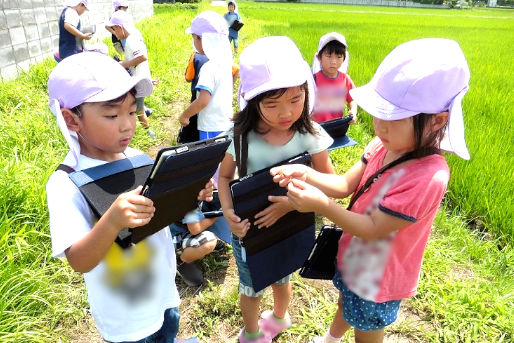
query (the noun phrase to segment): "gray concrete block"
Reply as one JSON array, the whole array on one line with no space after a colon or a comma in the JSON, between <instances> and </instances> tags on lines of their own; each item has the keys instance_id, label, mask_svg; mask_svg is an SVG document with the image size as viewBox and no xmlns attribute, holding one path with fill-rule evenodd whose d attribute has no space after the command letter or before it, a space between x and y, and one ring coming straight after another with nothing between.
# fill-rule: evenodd
<instances>
[{"instance_id":1,"label":"gray concrete block","mask_svg":"<svg viewBox=\"0 0 514 343\"><path fill-rule=\"evenodd\" d=\"M12 47L8 46L10 47L2 48L0 48L0 66L3 67L15 63L15 61Z\"/></svg>"},{"instance_id":2,"label":"gray concrete block","mask_svg":"<svg viewBox=\"0 0 514 343\"><path fill-rule=\"evenodd\" d=\"M9 30L12 44L15 45L23 43L27 42L26 41L25 32L22 26L19 27L11 28Z\"/></svg>"},{"instance_id":3,"label":"gray concrete block","mask_svg":"<svg viewBox=\"0 0 514 343\"><path fill-rule=\"evenodd\" d=\"M11 40L10 36L9 31L5 29L1 29L0 32L0 48L11 46Z\"/></svg>"},{"instance_id":4,"label":"gray concrete block","mask_svg":"<svg viewBox=\"0 0 514 343\"><path fill-rule=\"evenodd\" d=\"M35 8L43 7L45 6L45 2L42 0L32 0L32 7Z\"/></svg>"},{"instance_id":5,"label":"gray concrete block","mask_svg":"<svg viewBox=\"0 0 514 343\"><path fill-rule=\"evenodd\" d=\"M30 68L30 59L29 59L22 61L18 63L17 64L18 68L22 71L24 72L28 72Z\"/></svg>"},{"instance_id":6,"label":"gray concrete block","mask_svg":"<svg viewBox=\"0 0 514 343\"><path fill-rule=\"evenodd\" d=\"M28 43L28 48L30 57L34 57L41 54L41 47L39 39Z\"/></svg>"},{"instance_id":7,"label":"gray concrete block","mask_svg":"<svg viewBox=\"0 0 514 343\"><path fill-rule=\"evenodd\" d=\"M50 37L50 32L49 27L47 23L38 23L37 25L39 33L40 38L45 38Z\"/></svg>"},{"instance_id":8,"label":"gray concrete block","mask_svg":"<svg viewBox=\"0 0 514 343\"><path fill-rule=\"evenodd\" d=\"M39 7L41 8L36 8L34 9L34 13L36 20L37 23L43 23L47 22L47 18L45 8L43 7Z\"/></svg>"},{"instance_id":9,"label":"gray concrete block","mask_svg":"<svg viewBox=\"0 0 514 343\"><path fill-rule=\"evenodd\" d=\"M16 65L17 64L12 64L12 65L1 67L1 75L2 79L7 81L9 80L16 79L14 78L18 77L18 69Z\"/></svg>"},{"instance_id":10,"label":"gray concrete block","mask_svg":"<svg viewBox=\"0 0 514 343\"><path fill-rule=\"evenodd\" d=\"M36 20L35 18L33 9L22 9L21 11L20 9L21 15L21 20L24 26L27 25L31 25L36 24Z\"/></svg>"},{"instance_id":11,"label":"gray concrete block","mask_svg":"<svg viewBox=\"0 0 514 343\"><path fill-rule=\"evenodd\" d=\"M16 62L19 63L25 60L28 60L30 57L27 44L25 43L23 44L13 46L14 56Z\"/></svg>"},{"instance_id":12,"label":"gray concrete block","mask_svg":"<svg viewBox=\"0 0 514 343\"><path fill-rule=\"evenodd\" d=\"M20 27L22 24L20 20L20 11L17 9L11 9L7 10L3 10L6 17L7 23L8 28L11 28Z\"/></svg>"},{"instance_id":13,"label":"gray concrete block","mask_svg":"<svg viewBox=\"0 0 514 343\"><path fill-rule=\"evenodd\" d=\"M32 1L30 0L19 0L19 5L21 9L32 9Z\"/></svg>"},{"instance_id":14,"label":"gray concrete block","mask_svg":"<svg viewBox=\"0 0 514 343\"><path fill-rule=\"evenodd\" d=\"M50 38L43 38L45 39L41 39L40 42L41 50L43 53L53 51L54 50L52 46L52 39ZM57 42L56 49L58 48L58 40Z\"/></svg>"},{"instance_id":15,"label":"gray concrete block","mask_svg":"<svg viewBox=\"0 0 514 343\"><path fill-rule=\"evenodd\" d=\"M56 21L50 21L52 22L48 22L50 33L51 36L55 35L59 35L59 29L58 22Z\"/></svg>"},{"instance_id":16,"label":"gray concrete block","mask_svg":"<svg viewBox=\"0 0 514 343\"><path fill-rule=\"evenodd\" d=\"M53 20L58 20L60 13L58 14L55 8L56 7L47 7L45 8L46 16L48 21Z\"/></svg>"},{"instance_id":17,"label":"gray concrete block","mask_svg":"<svg viewBox=\"0 0 514 343\"><path fill-rule=\"evenodd\" d=\"M29 25L25 26L25 32L26 40L29 42L35 40L39 40L39 34L38 27L35 25Z\"/></svg>"},{"instance_id":18,"label":"gray concrete block","mask_svg":"<svg viewBox=\"0 0 514 343\"><path fill-rule=\"evenodd\" d=\"M1 12L0 13L0 29L4 29L8 28L6 16L3 11Z\"/></svg>"}]
</instances>

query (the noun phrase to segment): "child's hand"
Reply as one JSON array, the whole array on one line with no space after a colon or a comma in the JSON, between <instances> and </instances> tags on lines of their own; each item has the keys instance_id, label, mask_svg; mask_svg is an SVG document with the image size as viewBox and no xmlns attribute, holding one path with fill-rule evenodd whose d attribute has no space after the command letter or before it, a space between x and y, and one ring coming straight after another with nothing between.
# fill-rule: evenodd
<instances>
[{"instance_id":1,"label":"child's hand","mask_svg":"<svg viewBox=\"0 0 514 343\"><path fill-rule=\"evenodd\" d=\"M142 185L133 190L119 195L107 211L105 215L109 216L109 220L115 227L120 229L127 228L133 228L145 225L152 219L155 211L152 200L141 195Z\"/></svg>"},{"instance_id":2,"label":"child's hand","mask_svg":"<svg viewBox=\"0 0 514 343\"><path fill-rule=\"evenodd\" d=\"M190 122L189 119L190 118L187 118L182 114L179 118L180 125L183 127L188 126Z\"/></svg>"},{"instance_id":3,"label":"child's hand","mask_svg":"<svg viewBox=\"0 0 514 343\"><path fill-rule=\"evenodd\" d=\"M214 184L214 180L211 178L206 184L204 188L199 193L197 199L201 201L203 200L208 201L212 201L213 199Z\"/></svg>"},{"instance_id":4,"label":"child's hand","mask_svg":"<svg viewBox=\"0 0 514 343\"><path fill-rule=\"evenodd\" d=\"M86 33L85 35L84 33L83 40L90 40L92 38L93 34L91 33Z\"/></svg>"},{"instance_id":5,"label":"child's hand","mask_svg":"<svg viewBox=\"0 0 514 343\"><path fill-rule=\"evenodd\" d=\"M348 123L351 124L355 124L357 121L357 112L355 112L349 111L348 114L351 115L352 115L352 120Z\"/></svg>"},{"instance_id":6,"label":"child's hand","mask_svg":"<svg viewBox=\"0 0 514 343\"><path fill-rule=\"evenodd\" d=\"M292 206L285 202L276 202L275 200L276 196L269 196L268 200L274 203L272 204L262 211L256 214L255 217L256 219L254 223L259 229L265 227L269 227L273 225L279 219L287 213L292 210Z\"/></svg>"},{"instance_id":7,"label":"child's hand","mask_svg":"<svg viewBox=\"0 0 514 343\"><path fill-rule=\"evenodd\" d=\"M229 209L223 212L226 219L230 229L233 234L240 238L244 237L249 229L250 229L250 223L248 219L241 221L240 217L238 217L235 213L233 209Z\"/></svg>"},{"instance_id":8,"label":"child's hand","mask_svg":"<svg viewBox=\"0 0 514 343\"><path fill-rule=\"evenodd\" d=\"M270 169L270 173L273 177L273 181L278 184L282 187L286 187L290 183L293 178L306 181L309 168L305 165L301 164L292 164L290 165L284 165L276 167Z\"/></svg>"},{"instance_id":9,"label":"child's hand","mask_svg":"<svg viewBox=\"0 0 514 343\"><path fill-rule=\"evenodd\" d=\"M299 212L314 212L321 213L323 209L329 205L329 198L321 191L315 187L301 180L296 179L292 179L288 186L288 191L287 195L288 203ZM277 197L279 202L283 202L285 197Z\"/></svg>"}]
</instances>

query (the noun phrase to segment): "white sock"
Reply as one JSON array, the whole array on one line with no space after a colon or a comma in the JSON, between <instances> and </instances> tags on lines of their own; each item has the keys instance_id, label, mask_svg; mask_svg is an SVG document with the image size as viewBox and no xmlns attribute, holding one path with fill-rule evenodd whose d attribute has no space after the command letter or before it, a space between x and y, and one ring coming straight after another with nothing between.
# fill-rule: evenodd
<instances>
[{"instance_id":1,"label":"white sock","mask_svg":"<svg viewBox=\"0 0 514 343\"><path fill-rule=\"evenodd\" d=\"M341 338L338 338L334 337L331 335L329 330L328 330L324 337L324 342L327 343L339 343L341 342Z\"/></svg>"}]
</instances>

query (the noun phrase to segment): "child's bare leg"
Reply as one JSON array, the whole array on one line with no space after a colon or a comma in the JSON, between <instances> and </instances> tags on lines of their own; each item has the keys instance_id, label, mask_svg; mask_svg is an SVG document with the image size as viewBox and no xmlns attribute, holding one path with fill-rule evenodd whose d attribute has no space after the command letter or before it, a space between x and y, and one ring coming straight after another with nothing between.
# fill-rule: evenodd
<instances>
[{"instance_id":1,"label":"child's bare leg","mask_svg":"<svg viewBox=\"0 0 514 343\"><path fill-rule=\"evenodd\" d=\"M258 321L259 319L259 307L262 296L260 297L249 297L245 295L241 294L240 297L240 305L244 324L246 332L251 333L255 333L259 331Z\"/></svg>"},{"instance_id":2,"label":"child's bare leg","mask_svg":"<svg viewBox=\"0 0 514 343\"><path fill-rule=\"evenodd\" d=\"M361 331L357 329L355 329L355 342L358 343L381 343L383 342L384 334L384 329L377 330L371 331Z\"/></svg>"},{"instance_id":3,"label":"child's bare leg","mask_svg":"<svg viewBox=\"0 0 514 343\"><path fill-rule=\"evenodd\" d=\"M148 128L149 126L148 119L144 111L144 107L143 109L137 111L136 114L138 118L138 119L141 123L144 128Z\"/></svg>"},{"instance_id":4,"label":"child's bare leg","mask_svg":"<svg viewBox=\"0 0 514 343\"><path fill-rule=\"evenodd\" d=\"M205 243L198 247L189 247L185 248L180 256L181 260L187 263L193 262L202 258L213 251L216 245L217 240L212 240Z\"/></svg>"},{"instance_id":5,"label":"child's bare leg","mask_svg":"<svg viewBox=\"0 0 514 343\"><path fill-rule=\"evenodd\" d=\"M338 301L338 307L329 330L330 335L335 338L341 338L347 330L351 328L350 324L347 323L342 314L343 307L342 306L342 295L340 291Z\"/></svg>"},{"instance_id":6,"label":"child's bare leg","mask_svg":"<svg viewBox=\"0 0 514 343\"><path fill-rule=\"evenodd\" d=\"M285 317L290 300L292 292L292 287L289 281L288 283L280 285L274 283L272 286L274 302L273 310L274 312L274 316L281 319Z\"/></svg>"}]
</instances>

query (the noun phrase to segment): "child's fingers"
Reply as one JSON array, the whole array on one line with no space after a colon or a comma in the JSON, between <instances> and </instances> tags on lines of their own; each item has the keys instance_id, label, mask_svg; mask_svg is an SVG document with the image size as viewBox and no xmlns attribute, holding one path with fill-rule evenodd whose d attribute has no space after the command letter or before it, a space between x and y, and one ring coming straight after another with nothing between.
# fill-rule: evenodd
<instances>
[{"instance_id":1,"label":"child's fingers","mask_svg":"<svg viewBox=\"0 0 514 343\"><path fill-rule=\"evenodd\" d=\"M268 195L268 200L273 203L288 203L288 197L286 196L274 196L270 195L269 197Z\"/></svg>"}]
</instances>

